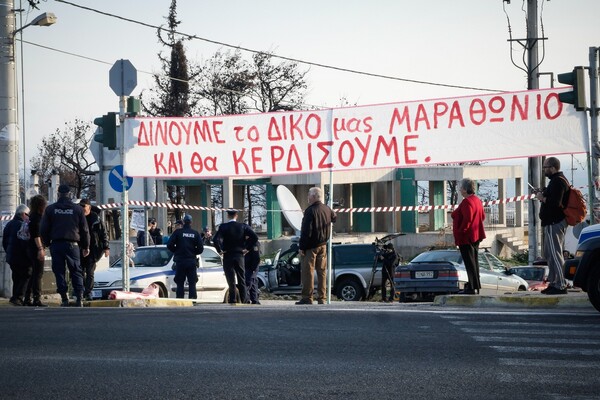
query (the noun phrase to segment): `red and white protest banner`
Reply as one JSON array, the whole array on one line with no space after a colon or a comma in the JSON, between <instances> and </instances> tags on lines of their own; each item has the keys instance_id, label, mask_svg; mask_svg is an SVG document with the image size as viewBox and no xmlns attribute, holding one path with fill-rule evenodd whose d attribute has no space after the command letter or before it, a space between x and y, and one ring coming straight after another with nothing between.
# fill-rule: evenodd
<instances>
[{"instance_id":1,"label":"red and white protest banner","mask_svg":"<svg viewBox=\"0 0 600 400\"><path fill-rule=\"evenodd\" d=\"M550 154L554 155L586 152L589 146L585 126L586 115L559 101L557 94L568 89L546 89L529 91L312 111L281 112L213 117L178 118L140 117L125 120L126 152L125 174L131 177L184 178L250 177L375 168L395 168L528 157Z\"/></svg>"}]
</instances>

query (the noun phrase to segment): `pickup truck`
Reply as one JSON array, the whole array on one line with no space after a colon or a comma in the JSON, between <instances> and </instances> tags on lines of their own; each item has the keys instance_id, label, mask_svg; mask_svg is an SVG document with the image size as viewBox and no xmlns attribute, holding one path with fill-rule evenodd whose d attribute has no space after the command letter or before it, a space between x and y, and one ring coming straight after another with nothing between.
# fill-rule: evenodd
<instances>
[{"instance_id":1,"label":"pickup truck","mask_svg":"<svg viewBox=\"0 0 600 400\"><path fill-rule=\"evenodd\" d=\"M368 298L381 287L381 262L377 261L375 275L369 291L368 288L376 257L376 246L372 244L341 244L332 246L332 253L331 258L333 286L332 293L342 300L349 301L357 301ZM272 264L262 270L264 279L262 290L279 295L292 294L296 295L301 294L300 263L298 247L294 244L291 248L283 252L279 250ZM315 289L317 283L315 274Z\"/></svg>"},{"instance_id":2,"label":"pickup truck","mask_svg":"<svg viewBox=\"0 0 600 400\"><path fill-rule=\"evenodd\" d=\"M573 279L573 286L581 288L585 292L587 292L589 300L596 309L600 312L600 224L594 224L586 227L582 229L579 237L575 258L566 260L564 266L565 279Z\"/></svg>"}]
</instances>

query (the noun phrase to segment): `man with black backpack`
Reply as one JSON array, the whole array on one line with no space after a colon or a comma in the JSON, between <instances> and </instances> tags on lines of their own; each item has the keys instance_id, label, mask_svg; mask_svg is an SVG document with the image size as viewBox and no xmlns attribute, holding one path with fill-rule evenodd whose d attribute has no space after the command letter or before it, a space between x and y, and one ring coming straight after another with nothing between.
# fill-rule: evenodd
<instances>
[{"instance_id":1,"label":"man with black backpack","mask_svg":"<svg viewBox=\"0 0 600 400\"><path fill-rule=\"evenodd\" d=\"M536 191L536 197L541 203L539 215L544 233L544 245L543 252L549 269L548 282L548 287L540 293L551 295L560 295L567 294L566 283L563 272L563 266L564 262L563 255L564 238L567 226L564 211L568 196L569 186L567 181L560 169L560 161L555 157L547 157L543 164L543 168L544 174L549 180L548 186L542 190Z\"/></svg>"},{"instance_id":2,"label":"man with black backpack","mask_svg":"<svg viewBox=\"0 0 600 400\"><path fill-rule=\"evenodd\" d=\"M83 208L85 217L87 222L90 236L90 249L88 257L81 256L81 263L83 276L84 292L84 296L85 300L92 300L91 294L94 284L94 275L97 262L104 256L109 257L110 254L108 236L104 225L98 214L92 210L92 207L88 199L81 199L79 205Z\"/></svg>"}]
</instances>

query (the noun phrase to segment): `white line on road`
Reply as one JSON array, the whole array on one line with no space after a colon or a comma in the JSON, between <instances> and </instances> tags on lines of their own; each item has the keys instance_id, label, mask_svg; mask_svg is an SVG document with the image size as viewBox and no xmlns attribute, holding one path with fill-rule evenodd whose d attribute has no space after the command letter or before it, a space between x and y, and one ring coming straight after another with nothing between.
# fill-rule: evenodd
<instances>
[{"instance_id":1,"label":"white line on road","mask_svg":"<svg viewBox=\"0 0 600 400\"><path fill-rule=\"evenodd\" d=\"M596 330L592 331L591 330L571 331L566 332L563 330L532 329L493 329L471 328L461 328L462 331L466 333L485 334L487 333L492 334L517 334L540 335L552 336L569 334L567 335L572 336L583 336L600 337L600 331Z\"/></svg>"},{"instance_id":2,"label":"white line on road","mask_svg":"<svg viewBox=\"0 0 600 400\"><path fill-rule=\"evenodd\" d=\"M497 342L520 343L556 344L575 344L596 345L600 345L600 340L567 338L547 338L535 337L493 336L472 336L472 338L479 342Z\"/></svg>"},{"instance_id":3,"label":"white line on road","mask_svg":"<svg viewBox=\"0 0 600 400\"><path fill-rule=\"evenodd\" d=\"M565 323L557 323L535 322L521 322L499 321L474 321L464 320L462 321L450 321L450 323L454 325L485 326L500 326L505 327L509 326L514 327L539 327L550 328L573 329L577 329L577 330L594 327L595 328L600 328L600 323L581 324Z\"/></svg>"},{"instance_id":4,"label":"white line on road","mask_svg":"<svg viewBox=\"0 0 600 400\"><path fill-rule=\"evenodd\" d=\"M499 352L506 353L530 353L551 354L574 355L593 356L600 355L600 349L582 349L560 348L543 347L527 346L488 346L491 348Z\"/></svg>"},{"instance_id":5,"label":"white line on road","mask_svg":"<svg viewBox=\"0 0 600 400\"><path fill-rule=\"evenodd\" d=\"M545 367L555 369L557 365L567 369L571 368L598 369L600 368L600 362L580 360L570 360L534 359L512 358L498 358L500 365L522 367Z\"/></svg>"},{"instance_id":6,"label":"white line on road","mask_svg":"<svg viewBox=\"0 0 600 400\"><path fill-rule=\"evenodd\" d=\"M518 375L501 371L498 375L498 380L501 382L514 383L518 382L523 383L531 383L556 386L557 385L587 385L595 383L596 384L600 383L600 378L593 379L593 378L588 379L585 383L579 383L572 377L557 378L553 373L545 376L535 375L527 376L520 374ZM560 394L557 394L558 398L564 398L564 393ZM584 397L592 399L596 397ZM544 393L543 397L547 397ZM568 398L571 399L570 395Z\"/></svg>"}]
</instances>

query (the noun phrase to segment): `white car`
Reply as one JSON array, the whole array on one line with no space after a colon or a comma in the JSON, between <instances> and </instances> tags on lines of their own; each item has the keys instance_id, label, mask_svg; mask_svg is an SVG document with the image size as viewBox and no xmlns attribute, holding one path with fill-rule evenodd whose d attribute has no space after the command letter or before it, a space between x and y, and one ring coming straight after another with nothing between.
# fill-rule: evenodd
<instances>
[{"instance_id":1,"label":"white car","mask_svg":"<svg viewBox=\"0 0 600 400\"><path fill-rule=\"evenodd\" d=\"M130 291L139 293L153 283L159 286L159 296L166 298L175 298L177 285L174 281L175 273L173 269L173 254L164 244L154 246L146 246L136 249L129 271ZM203 253L199 256L198 281L196 285L198 302L209 302L220 303L226 301L228 292L228 287L223 269L222 258L213 247L205 246ZM92 293L92 299L107 299L112 290L123 290L122 273L122 264L120 258L106 270L96 272L94 286ZM188 292L187 282L184 291Z\"/></svg>"}]
</instances>

